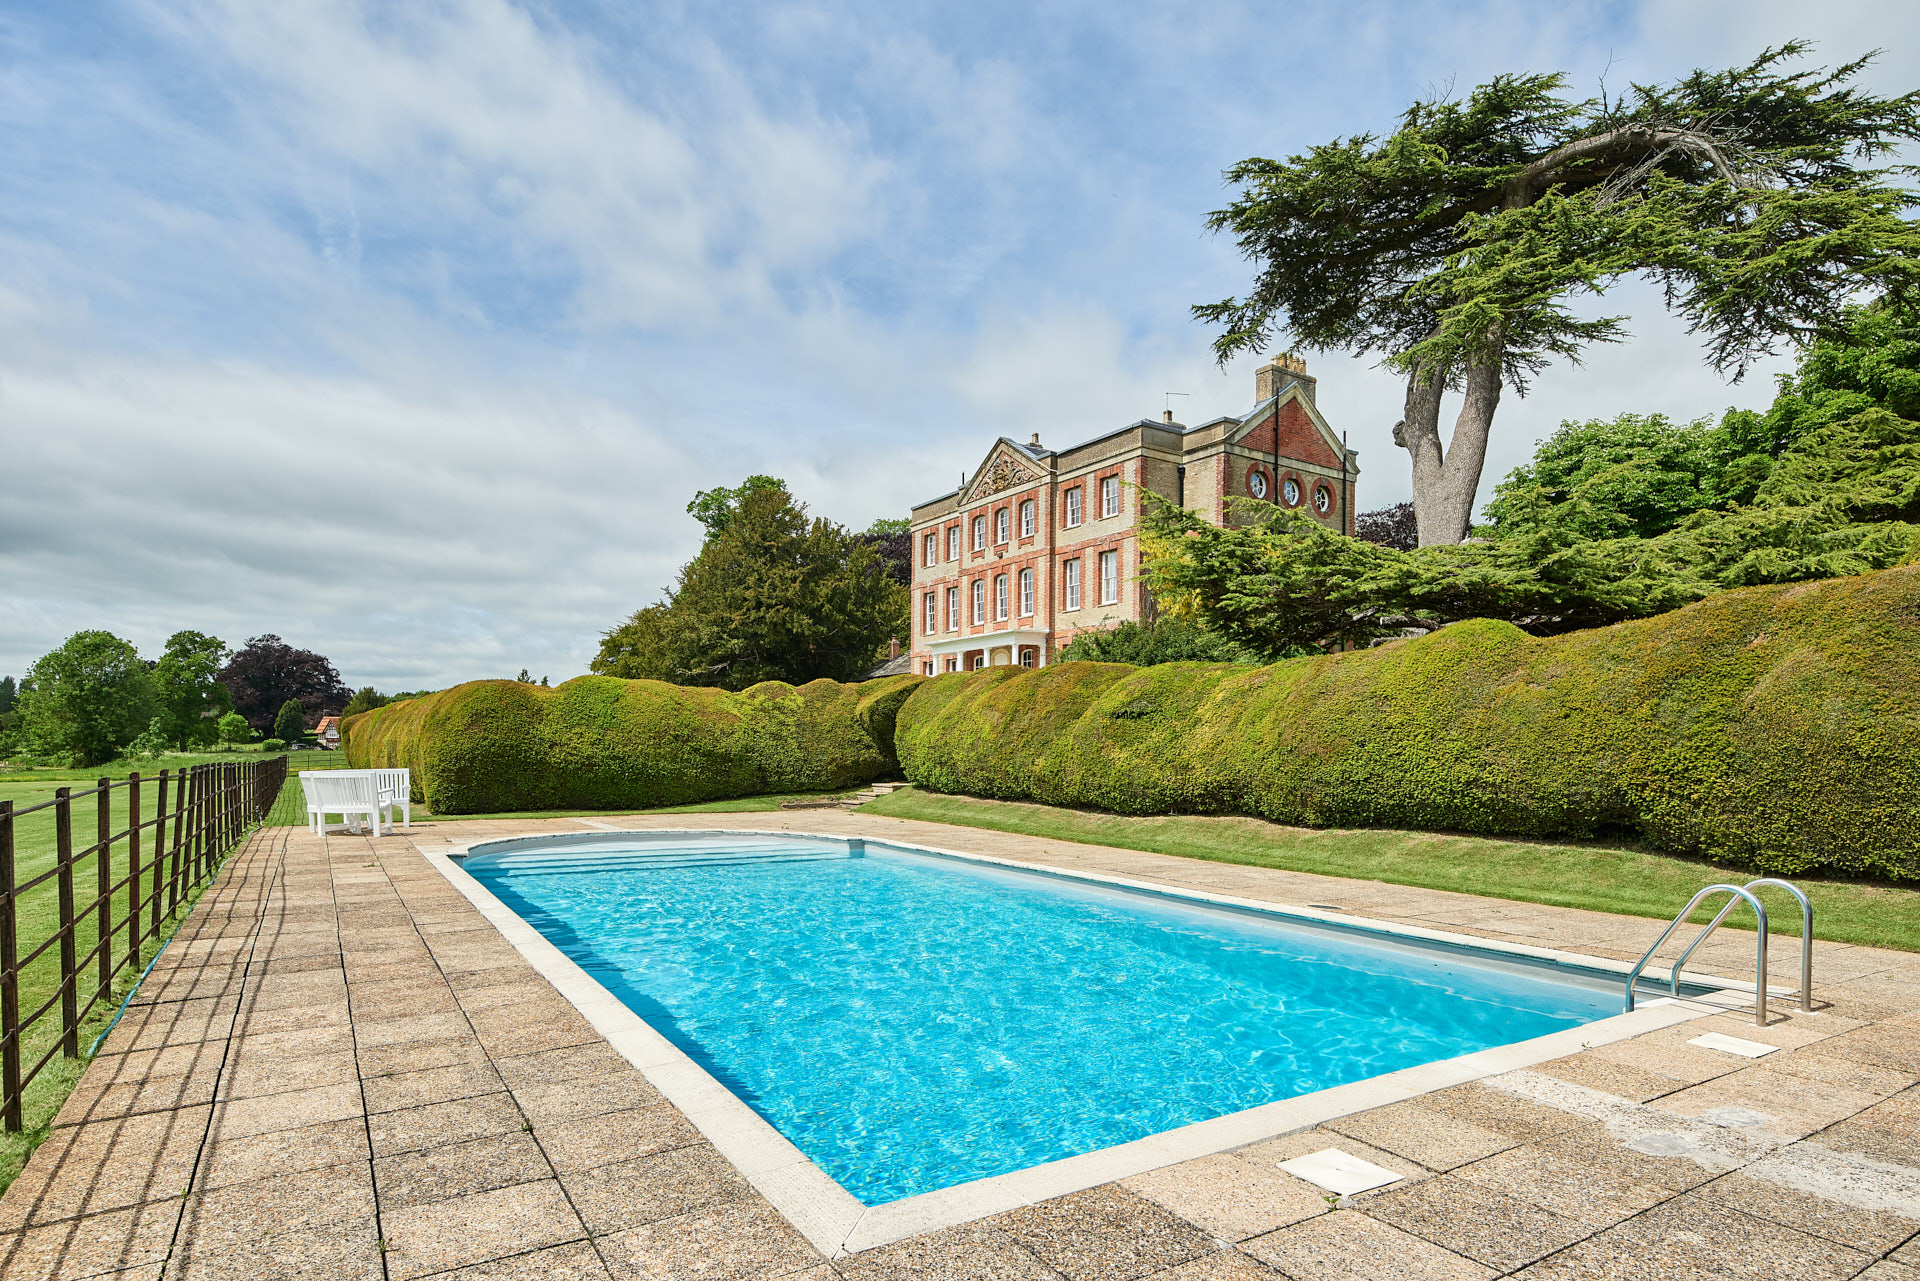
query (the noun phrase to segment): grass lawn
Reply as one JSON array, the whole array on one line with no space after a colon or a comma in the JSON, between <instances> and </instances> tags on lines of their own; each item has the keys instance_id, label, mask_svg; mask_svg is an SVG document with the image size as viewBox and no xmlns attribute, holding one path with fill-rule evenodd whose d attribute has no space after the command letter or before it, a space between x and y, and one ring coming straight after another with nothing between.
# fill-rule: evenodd
<instances>
[{"instance_id":1,"label":"grass lawn","mask_svg":"<svg viewBox=\"0 0 1920 1281\"><path fill-rule=\"evenodd\" d=\"M910 786L860 807L862 813L967 826L1052 839L1602 911L1666 920L1705 884L1723 879L1742 885L1758 873L1697 860L1602 844L1510 841L1462 835L1380 830L1320 830L1288 827L1253 818L1206 816L1135 817L930 793ZM1792 878L1814 905L1816 937L1920 952L1920 888L1806 875ZM1784 891L1770 888L1758 892L1769 908L1770 934L1799 934L1798 905ZM1749 917L1744 908L1723 929ZM1711 911L1702 908L1695 920L1711 920Z\"/></svg>"},{"instance_id":2,"label":"grass lawn","mask_svg":"<svg viewBox=\"0 0 1920 1281\"><path fill-rule=\"evenodd\" d=\"M796 800L816 801L852 795L851 791L838 793L776 794L717 800L643 810L632 809L531 811L446 815L422 814L420 804L415 804L415 822L451 822L488 819L526 819L625 816L641 814L723 813L779 811L782 802Z\"/></svg>"}]
</instances>

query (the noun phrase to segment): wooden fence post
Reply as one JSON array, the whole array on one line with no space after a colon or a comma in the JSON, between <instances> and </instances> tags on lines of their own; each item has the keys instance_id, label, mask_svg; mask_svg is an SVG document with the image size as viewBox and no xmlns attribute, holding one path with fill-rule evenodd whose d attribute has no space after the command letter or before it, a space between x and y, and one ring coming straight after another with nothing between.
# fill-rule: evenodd
<instances>
[{"instance_id":1,"label":"wooden fence post","mask_svg":"<svg viewBox=\"0 0 1920 1281\"><path fill-rule=\"evenodd\" d=\"M94 1001L105 999L110 989L113 968L112 959L111 891L112 869L110 848L112 836L111 813L111 778L99 778L96 790L97 809L96 874L96 942L98 985Z\"/></svg>"},{"instance_id":2,"label":"wooden fence post","mask_svg":"<svg viewBox=\"0 0 1920 1281\"><path fill-rule=\"evenodd\" d=\"M171 915L177 906L184 838L188 820L188 794L192 768L181 768L176 777L176 791L170 874L168 878L168 892L167 915Z\"/></svg>"},{"instance_id":3,"label":"wooden fence post","mask_svg":"<svg viewBox=\"0 0 1920 1281\"><path fill-rule=\"evenodd\" d=\"M5 895L4 910L0 910L0 1092L4 1092L4 1124L6 1131L17 1133L23 1129L21 1090L21 1035L19 1026L17 917L13 801L0 799L0 892Z\"/></svg>"},{"instance_id":4,"label":"wooden fence post","mask_svg":"<svg viewBox=\"0 0 1920 1281\"><path fill-rule=\"evenodd\" d=\"M127 918L127 947L126 962L130 971L139 969L141 926L143 915L141 897L141 868L140 773L134 770L128 777L128 852L129 864Z\"/></svg>"},{"instance_id":5,"label":"wooden fence post","mask_svg":"<svg viewBox=\"0 0 1920 1281\"><path fill-rule=\"evenodd\" d=\"M163 769L159 775L155 809L156 813L154 836L152 844L151 902L148 914L149 920L148 932L151 937L157 938L160 930L161 910L166 849L167 807L171 771Z\"/></svg>"},{"instance_id":6,"label":"wooden fence post","mask_svg":"<svg viewBox=\"0 0 1920 1281\"><path fill-rule=\"evenodd\" d=\"M61 935L60 942L62 1026L62 1050L68 1058L78 1058L78 1025L72 830L71 823L71 788L61 786L55 793L58 898Z\"/></svg>"}]
</instances>

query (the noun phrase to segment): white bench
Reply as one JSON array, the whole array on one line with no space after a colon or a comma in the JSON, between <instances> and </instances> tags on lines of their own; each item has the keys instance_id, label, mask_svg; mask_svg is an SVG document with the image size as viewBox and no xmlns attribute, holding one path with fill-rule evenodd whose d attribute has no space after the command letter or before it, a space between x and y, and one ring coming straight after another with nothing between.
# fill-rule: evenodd
<instances>
[{"instance_id":1,"label":"white bench","mask_svg":"<svg viewBox=\"0 0 1920 1281\"><path fill-rule=\"evenodd\" d=\"M372 774L377 788L386 795L391 806L399 806L403 812L403 824L410 827L411 785L409 769L376 769L364 772Z\"/></svg>"},{"instance_id":2,"label":"white bench","mask_svg":"<svg viewBox=\"0 0 1920 1281\"><path fill-rule=\"evenodd\" d=\"M392 797L377 786L372 771L301 771L300 776L310 821L316 834L324 834L326 814L340 813L343 824L357 829L356 818L363 815L377 834L391 827Z\"/></svg>"}]
</instances>

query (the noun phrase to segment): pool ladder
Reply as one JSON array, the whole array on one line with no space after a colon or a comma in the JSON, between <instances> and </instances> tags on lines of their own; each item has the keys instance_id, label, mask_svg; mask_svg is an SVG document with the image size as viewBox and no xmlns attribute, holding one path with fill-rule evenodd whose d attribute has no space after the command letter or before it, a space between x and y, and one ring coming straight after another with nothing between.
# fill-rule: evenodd
<instances>
[{"instance_id":1,"label":"pool ladder","mask_svg":"<svg viewBox=\"0 0 1920 1281\"><path fill-rule=\"evenodd\" d=\"M1711 885L1698 892L1673 920L1630 972L1626 980L1625 1010L1634 1010L1636 981L1661 946L1704 900L1719 893L1731 895L1727 903L1671 966L1669 992L1677 996L1681 972L1687 960L1743 900L1753 909L1757 921L1755 1025L1767 1025L1767 976L1768 922L1765 907L1752 891L1759 886L1775 886L1789 891L1800 903L1802 919L1800 998L1801 1010L1811 1010L1813 912L1806 894L1789 882L1774 878L1759 878L1741 886L1724 883Z\"/></svg>"}]
</instances>

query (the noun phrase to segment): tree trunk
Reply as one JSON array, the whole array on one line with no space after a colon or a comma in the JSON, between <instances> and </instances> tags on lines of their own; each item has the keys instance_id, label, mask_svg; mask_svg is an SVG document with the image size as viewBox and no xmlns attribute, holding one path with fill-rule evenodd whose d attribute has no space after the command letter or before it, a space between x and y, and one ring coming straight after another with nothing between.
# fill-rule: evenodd
<instances>
[{"instance_id":1,"label":"tree trunk","mask_svg":"<svg viewBox=\"0 0 1920 1281\"><path fill-rule=\"evenodd\" d=\"M1429 381L1419 367L1409 374L1404 418L1394 431L1394 440L1411 454L1413 499L1420 546L1460 543L1468 536L1492 423L1501 393L1502 370L1497 356L1489 362L1473 366L1467 373L1464 399L1450 441L1443 450L1437 427L1444 382L1436 376Z\"/></svg>"},{"instance_id":2,"label":"tree trunk","mask_svg":"<svg viewBox=\"0 0 1920 1281\"><path fill-rule=\"evenodd\" d=\"M1437 513L1432 506L1431 497L1439 492L1444 474L1443 452L1438 429L1438 420L1444 384L1436 372L1430 379L1426 370L1417 366L1409 373L1403 418L1393 431L1395 443L1408 450L1411 456L1413 500L1420 546L1441 540L1428 534Z\"/></svg>"}]
</instances>

